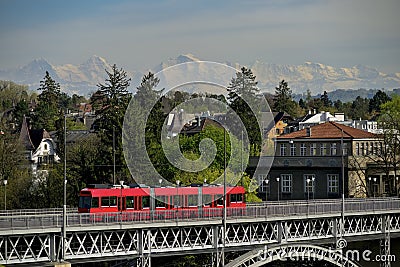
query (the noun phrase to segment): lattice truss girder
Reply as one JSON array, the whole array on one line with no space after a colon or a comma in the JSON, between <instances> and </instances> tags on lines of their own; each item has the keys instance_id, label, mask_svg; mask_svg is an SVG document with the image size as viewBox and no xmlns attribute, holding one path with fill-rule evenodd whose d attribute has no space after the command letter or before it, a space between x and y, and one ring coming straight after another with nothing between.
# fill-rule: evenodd
<instances>
[{"instance_id":1,"label":"lattice truss girder","mask_svg":"<svg viewBox=\"0 0 400 267\"><path fill-rule=\"evenodd\" d=\"M114 256L125 255L138 256L144 253L164 252L173 250L180 251L195 249L214 249L217 244L220 248L223 243L222 225L201 225L195 226L136 229L78 232L67 232L66 247L66 260L78 258L93 258L105 256ZM336 218L320 219L275 221L261 222L248 222L227 224L225 244L229 247L248 245L260 245L277 243L280 241L285 242L298 241L304 239L316 239L333 236L335 232L341 234L340 219ZM41 233L39 234L17 235L6 235L0 236L0 264L26 263L57 260L61 250L60 233ZM384 216L390 216L391 219L386 222L386 227L392 232L400 232L400 213L381 215L345 216L344 232L345 236L353 236L369 234L382 234L385 225Z\"/></svg>"},{"instance_id":2,"label":"lattice truss girder","mask_svg":"<svg viewBox=\"0 0 400 267\"><path fill-rule=\"evenodd\" d=\"M278 222L259 222L255 223L228 224L226 232L226 246L236 246L256 244L263 244L278 241L278 229L279 225Z\"/></svg>"},{"instance_id":3,"label":"lattice truss girder","mask_svg":"<svg viewBox=\"0 0 400 267\"><path fill-rule=\"evenodd\" d=\"M157 228L146 230L143 239L143 251L147 252L154 251L164 251L166 250L171 251L192 248L202 249L209 248L213 248L213 238L214 234L220 235L220 233L214 233L214 230L212 226L208 225L208 226L177 227L169 228Z\"/></svg>"},{"instance_id":4,"label":"lattice truss girder","mask_svg":"<svg viewBox=\"0 0 400 267\"><path fill-rule=\"evenodd\" d=\"M295 220L287 221L283 224L285 228L283 231L285 239L290 240L296 240L307 238L317 238L334 237L334 226L336 222L335 218L320 218L322 219L299 220Z\"/></svg>"},{"instance_id":5,"label":"lattice truss girder","mask_svg":"<svg viewBox=\"0 0 400 267\"><path fill-rule=\"evenodd\" d=\"M375 234L384 232L385 224L386 224L384 220L385 216L390 216L389 224L385 228L389 228L390 225L390 231L395 231L400 232L400 214L381 215L375 214L377 215L359 216L349 216L345 218L344 233L345 235L349 235L353 236L354 235Z\"/></svg>"},{"instance_id":6,"label":"lattice truss girder","mask_svg":"<svg viewBox=\"0 0 400 267\"><path fill-rule=\"evenodd\" d=\"M34 235L24 235L4 236L0 237L0 262L9 264L25 262L33 262L48 261L55 258L54 251L54 247L51 246L51 240L55 241L54 240L54 235L50 234L38 234Z\"/></svg>"},{"instance_id":7,"label":"lattice truss girder","mask_svg":"<svg viewBox=\"0 0 400 267\"><path fill-rule=\"evenodd\" d=\"M139 246L138 238L139 234L139 230L116 230L112 231L77 232L68 233L66 243L66 258L73 259L73 258L92 257L110 256L117 255L129 255L138 254Z\"/></svg>"}]
</instances>

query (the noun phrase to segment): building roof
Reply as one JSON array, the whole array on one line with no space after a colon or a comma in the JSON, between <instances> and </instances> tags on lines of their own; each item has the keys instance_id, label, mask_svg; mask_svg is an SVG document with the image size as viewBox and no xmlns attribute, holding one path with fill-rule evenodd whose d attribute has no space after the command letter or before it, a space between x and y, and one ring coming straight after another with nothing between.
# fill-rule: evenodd
<instances>
[{"instance_id":1,"label":"building roof","mask_svg":"<svg viewBox=\"0 0 400 267\"><path fill-rule=\"evenodd\" d=\"M19 139L23 146L28 150L34 150L35 148L30 137L28 124L27 123L26 117L24 115L23 120L23 122L22 122L20 134Z\"/></svg>"},{"instance_id":2,"label":"building roof","mask_svg":"<svg viewBox=\"0 0 400 267\"><path fill-rule=\"evenodd\" d=\"M25 116L24 116L21 128L19 139L22 144L26 149L27 150L35 150L40 144L43 139L49 139L51 138L49 133L44 129L40 129L36 130L29 129L27 121Z\"/></svg>"},{"instance_id":3,"label":"building roof","mask_svg":"<svg viewBox=\"0 0 400 267\"><path fill-rule=\"evenodd\" d=\"M308 129L304 129L294 132L282 135L276 138L281 139L338 139L342 138L349 139L377 138L378 135L362 130L347 126L334 122L328 122L313 126ZM306 133L310 130L311 134L309 135Z\"/></svg>"}]
</instances>

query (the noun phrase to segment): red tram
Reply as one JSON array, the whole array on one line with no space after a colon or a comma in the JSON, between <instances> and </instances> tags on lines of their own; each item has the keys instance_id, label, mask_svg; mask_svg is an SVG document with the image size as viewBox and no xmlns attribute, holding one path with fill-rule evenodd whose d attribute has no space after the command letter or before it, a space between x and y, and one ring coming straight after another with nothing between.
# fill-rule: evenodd
<instances>
[{"instance_id":1,"label":"red tram","mask_svg":"<svg viewBox=\"0 0 400 267\"><path fill-rule=\"evenodd\" d=\"M208 216L218 216L222 215L224 186L218 185L194 186L178 187L155 187L121 186L95 185L90 185L80 191L79 204L78 213L122 213L126 214L141 213L157 215L164 214L162 217L177 216L175 212L168 213L168 211L178 211L181 217L185 214ZM242 214L246 206L244 195L246 190L240 186L227 186L226 190L228 214Z\"/></svg>"}]
</instances>

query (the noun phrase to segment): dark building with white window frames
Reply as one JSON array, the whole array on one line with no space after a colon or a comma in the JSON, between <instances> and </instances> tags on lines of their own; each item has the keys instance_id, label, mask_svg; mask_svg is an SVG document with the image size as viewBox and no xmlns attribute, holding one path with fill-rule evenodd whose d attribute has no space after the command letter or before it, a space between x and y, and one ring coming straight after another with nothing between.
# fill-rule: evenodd
<instances>
[{"instance_id":1,"label":"dark building with white window frames","mask_svg":"<svg viewBox=\"0 0 400 267\"><path fill-rule=\"evenodd\" d=\"M276 153L270 170L263 173L262 166L256 177L260 186L258 191L261 198L270 200L309 199L339 198L342 193L342 182L344 181L345 197L366 197L369 191L367 162L369 158L365 157L366 153L372 153L370 144L379 144L378 135L333 122L327 122L298 131L276 137ZM355 165L349 163L355 159L362 159L364 169L360 172ZM255 166L250 159L250 170Z\"/></svg>"}]
</instances>

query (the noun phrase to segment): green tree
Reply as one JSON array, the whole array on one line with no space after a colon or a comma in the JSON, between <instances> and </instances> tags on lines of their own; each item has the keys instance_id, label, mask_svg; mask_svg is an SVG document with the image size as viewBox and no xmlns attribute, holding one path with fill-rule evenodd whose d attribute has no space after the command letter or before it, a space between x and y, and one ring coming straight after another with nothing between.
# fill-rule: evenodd
<instances>
[{"instance_id":1,"label":"green tree","mask_svg":"<svg viewBox=\"0 0 400 267\"><path fill-rule=\"evenodd\" d=\"M367 119L369 114L368 112L369 106L369 99L360 97L361 96L357 96L357 97L353 102L351 106L351 114L348 114L354 119Z\"/></svg>"},{"instance_id":2,"label":"green tree","mask_svg":"<svg viewBox=\"0 0 400 267\"><path fill-rule=\"evenodd\" d=\"M279 86L275 88L274 102L273 109L274 111L285 112L286 112L291 115L294 116L296 112L296 104L293 100L292 95L292 90L288 87L288 83L286 81L282 80L279 84Z\"/></svg>"},{"instance_id":3,"label":"green tree","mask_svg":"<svg viewBox=\"0 0 400 267\"><path fill-rule=\"evenodd\" d=\"M81 189L85 187L89 184L96 184L104 182L102 175L104 167L101 158L102 158L101 149L102 144L100 138L95 134L89 134L89 135L70 146L67 151L68 169L68 184L71 190L68 192L70 196L68 204L75 206L77 205L77 199L76 197Z\"/></svg>"},{"instance_id":4,"label":"green tree","mask_svg":"<svg viewBox=\"0 0 400 267\"><path fill-rule=\"evenodd\" d=\"M4 123L0 121L0 181L1 185L5 179L8 183L7 190L7 209L30 207L30 203L26 201L30 186L30 178L28 172L29 164L25 157L23 148L19 140L18 135L12 134L12 130L6 130ZM4 199L0 199L0 206L4 208Z\"/></svg>"},{"instance_id":5,"label":"green tree","mask_svg":"<svg viewBox=\"0 0 400 267\"><path fill-rule=\"evenodd\" d=\"M369 112L375 112L380 113L381 111L381 105L386 103L392 99L383 91L382 90L378 90L369 103Z\"/></svg>"},{"instance_id":6,"label":"green tree","mask_svg":"<svg viewBox=\"0 0 400 267\"><path fill-rule=\"evenodd\" d=\"M240 72L236 72L236 77L233 77L228 88L228 97L229 105L235 113L239 116L245 127L249 137L249 142L258 146L261 147L261 137L259 125L256 118L259 117L261 113L261 101L258 96L260 91L257 85L256 77L252 73L251 69L247 69L246 67L242 67ZM238 126L238 131L232 130L234 135L238 137L242 134ZM255 110L251 110L250 106L257 109ZM232 116L228 113L228 117L232 118Z\"/></svg>"},{"instance_id":7,"label":"green tree","mask_svg":"<svg viewBox=\"0 0 400 267\"><path fill-rule=\"evenodd\" d=\"M394 170L394 177L396 177L399 170L400 164L400 101L400 95L393 95L393 99L385 103L380 106L381 112L379 119L380 126L383 130L382 138L384 143L381 158L381 162L384 163L387 177L389 177L390 170ZM396 196L400 195L398 185L394 192ZM391 186L395 183L390 183Z\"/></svg>"},{"instance_id":8,"label":"green tree","mask_svg":"<svg viewBox=\"0 0 400 267\"><path fill-rule=\"evenodd\" d=\"M40 81L40 87L38 90L42 91L38 97L39 102L34 112L33 128L40 129L46 129L47 131L51 131L56 130L56 122L59 118L59 114L60 110L59 108L60 90L60 85L53 80L50 76L49 72L47 70L45 75L44 80Z\"/></svg>"},{"instance_id":9,"label":"green tree","mask_svg":"<svg viewBox=\"0 0 400 267\"><path fill-rule=\"evenodd\" d=\"M122 129L125 112L131 98L131 94L128 90L131 79L127 77L127 73L121 68L119 70L115 64L112 67L111 71L106 71L108 78L106 79L104 84L100 83L98 85L98 91L93 94L91 98L91 102L96 111L98 118L95 122L98 128L98 133L103 143L102 150L103 165L107 165L110 166L109 170L104 170L104 182L111 182L113 176L112 171L114 152L115 154L115 161L116 171L121 180L126 177L121 177L127 173L125 162L122 151ZM110 177L110 180L109 180L105 177Z\"/></svg>"},{"instance_id":10,"label":"green tree","mask_svg":"<svg viewBox=\"0 0 400 267\"><path fill-rule=\"evenodd\" d=\"M323 91L325 92L321 95L321 98L320 98L323 104L323 106L328 108L332 106L332 102L329 98L327 91Z\"/></svg>"},{"instance_id":11,"label":"green tree","mask_svg":"<svg viewBox=\"0 0 400 267\"><path fill-rule=\"evenodd\" d=\"M20 85L15 83L11 81L1 81L0 79L0 113L15 106L15 104L24 99L28 101L29 96L28 91L28 86L24 85Z\"/></svg>"},{"instance_id":12,"label":"green tree","mask_svg":"<svg viewBox=\"0 0 400 267\"><path fill-rule=\"evenodd\" d=\"M17 104L14 109L14 113L13 111L14 116L14 120L19 129L21 127L23 119L24 116L28 116L29 114L29 109L27 101L25 99L21 99Z\"/></svg>"}]
</instances>

